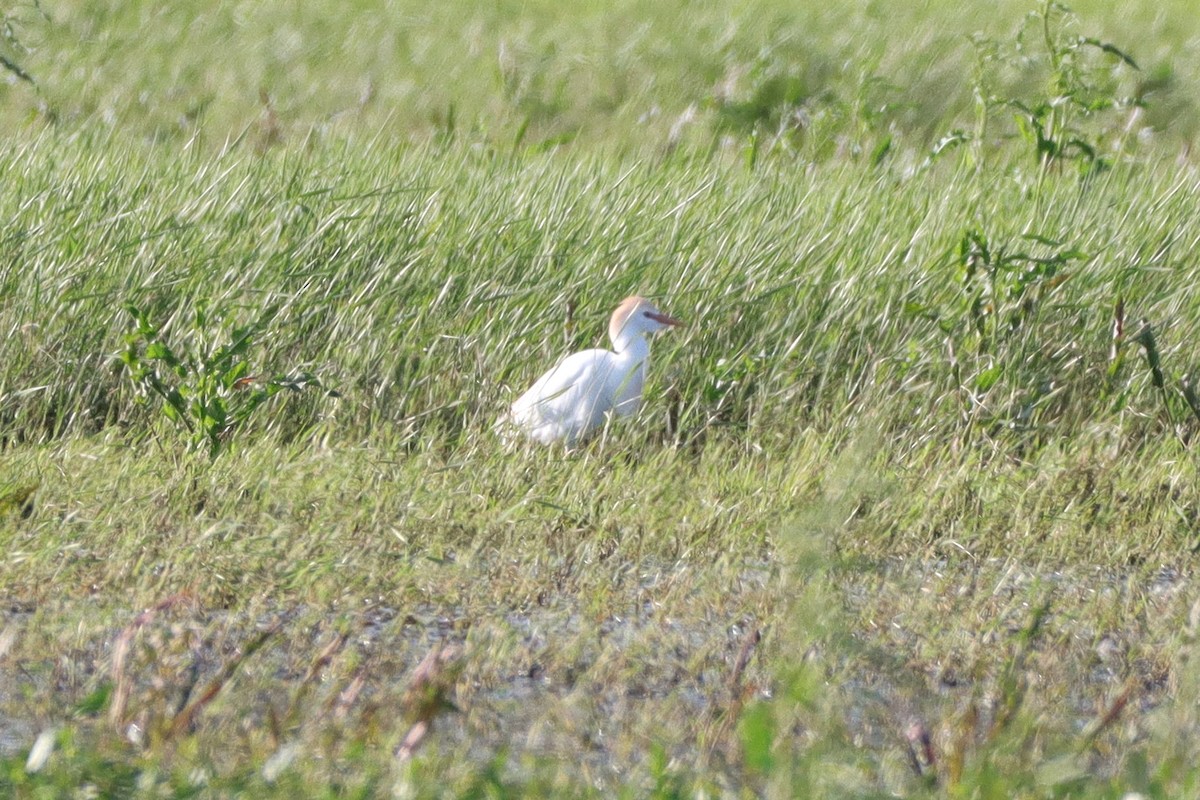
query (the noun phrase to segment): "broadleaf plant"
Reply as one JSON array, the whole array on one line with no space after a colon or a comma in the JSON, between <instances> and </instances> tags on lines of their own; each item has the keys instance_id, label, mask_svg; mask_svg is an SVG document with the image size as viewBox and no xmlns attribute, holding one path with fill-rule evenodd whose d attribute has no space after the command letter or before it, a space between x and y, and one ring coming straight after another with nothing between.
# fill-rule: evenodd
<instances>
[{"instance_id":1,"label":"broadleaf plant","mask_svg":"<svg viewBox=\"0 0 1200 800\"><path fill-rule=\"evenodd\" d=\"M223 343L211 348L202 342L173 347L165 338L162 329L154 324L144 310L133 304L124 307L135 325L125 337L125 346L118 356L143 403L155 397L160 402L164 417L184 433L190 450L205 450L213 459L224 450L237 431L245 426L256 410L282 390L297 392L309 387L321 387L319 380L309 373L265 377L251 374L248 353L276 316L278 307L268 307L250 324L234 328ZM199 306L194 321L198 332L210 327L207 308Z\"/></svg>"}]
</instances>

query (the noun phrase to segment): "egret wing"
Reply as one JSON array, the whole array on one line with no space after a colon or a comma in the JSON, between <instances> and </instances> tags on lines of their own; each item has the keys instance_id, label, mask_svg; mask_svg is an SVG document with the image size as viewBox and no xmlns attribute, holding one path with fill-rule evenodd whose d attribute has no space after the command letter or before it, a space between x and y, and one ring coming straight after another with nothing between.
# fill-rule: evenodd
<instances>
[{"instance_id":1,"label":"egret wing","mask_svg":"<svg viewBox=\"0 0 1200 800\"><path fill-rule=\"evenodd\" d=\"M513 403L510 418L533 438L546 443L564 438L572 443L603 422L604 414L612 405L612 397L606 379L612 368L609 362L614 354L598 349L572 354L538 379L530 389Z\"/></svg>"}]
</instances>

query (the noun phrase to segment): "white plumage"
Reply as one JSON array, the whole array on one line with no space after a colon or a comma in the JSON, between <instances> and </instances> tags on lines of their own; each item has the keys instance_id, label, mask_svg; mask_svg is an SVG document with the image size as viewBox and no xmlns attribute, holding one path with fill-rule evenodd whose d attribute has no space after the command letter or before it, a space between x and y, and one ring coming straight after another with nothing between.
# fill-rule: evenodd
<instances>
[{"instance_id":1,"label":"white plumage","mask_svg":"<svg viewBox=\"0 0 1200 800\"><path fill-rule=\"evenodd\" d=\"M662 313L646 299L632 295L621 302L611 317L608 331L615 351L592 349L570 355L536 381L531 388L513 403L510 411L497 425L502 428L515 427L531 438L545 444L563 440L570 447L603 424L607 415L627 416L636 412L640 406L646 366L650 349L647 335L666 327L682 325L679 321Z\"/></svg>"}]
</instances>

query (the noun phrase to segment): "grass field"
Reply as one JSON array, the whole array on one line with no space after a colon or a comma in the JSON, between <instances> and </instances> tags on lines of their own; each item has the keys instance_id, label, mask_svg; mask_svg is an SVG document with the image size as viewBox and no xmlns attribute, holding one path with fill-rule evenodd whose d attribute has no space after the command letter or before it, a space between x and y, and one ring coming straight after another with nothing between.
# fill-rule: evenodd
<instances>
[{"instance_id":1,"label":"grass field","mask_svg":"<svg viewBox=\"0 0 1200 800\"><path fill-rule=\"evenodd\" d=\"M1187 797L1197 793L1200 722L1197 477L1200 178L1192 145L1200 125L1200 23L1186 2L1075 3L1074 14L1037 2L814 5L725 2L698 4L83 3L8 6L0 105L0 597L0 788L11 797ZM575 450L505 445L491 427L506 405L561 354L598 344L614 304L637 291L689 325L656 338L644 411Z\"/></svg>"}]
</instances>

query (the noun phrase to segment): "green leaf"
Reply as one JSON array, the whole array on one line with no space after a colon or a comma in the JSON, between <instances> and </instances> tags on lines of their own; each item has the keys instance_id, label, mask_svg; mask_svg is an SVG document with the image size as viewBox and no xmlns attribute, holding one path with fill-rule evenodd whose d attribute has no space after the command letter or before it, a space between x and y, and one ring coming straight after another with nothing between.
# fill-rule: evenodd
<instances>
[{"instance_id":1,"label":"green leaf","mask_svg":"<svg viewBox=\"0 0 1200 800\"><path fill-rule=\"evenodd\" d=\"M1141 71L1140 67L1132 57L1111 43L1103 42L1094 38L1088 37L1084 37L1079 40L1080 44L1090 45L1116 57L1137 71Z\"/></svg>"},{"instance_id":2,"label":"green leaf","mask_svg":"<svg viewBox=\"0 0 1200 800\"><path fill-rule=\"evenodd\" d=\"M159 341L153 341L147 345L145 355L146 359L162 361L173 369L178 367L180 364L179 360L169 346Z\"/></svg>"},{"instance_id":3,"label":"green leaf","mask_svg":"<svg viewBox=\"0 0 1200 800\"><path fill-rule=\"evenodd\" d=\"M214 398L203 407L202 423L206 429L213 430L223 430L226 424L228 417L227 409L224 401L220 398Z\"/></svg>"},{"instance_id":4,"label":"green leaf","mask_svg":"<svg viewBox=\"0 0 1200 800\"><path fill-rule=\"evenodd\" d=\"M873 167L878 167L890 152L892 147L893 141L891 136L885 136L875 147L871 153L870 162Z\"/></svg>"},{"instance_id":5,"label":"green leaf","mask_svg":"<svg viewBox=\"0 0 1200 800\"><path fill-rule=\"evenodd\" d=\"M104 681L94 690L76 705L74 710L77 715L86 716L94 716L106 708L114 685L108 681Z\"/></svg>"},{"instance_id":6,"label":"green leaf","mask_svg":"<svg viewBox=\"0 0 1200 800\"><path fill-rule=\"evenodd\" d=\"M1062 242L1058 240L1035 233L1024 233L1019 237L1028 241L1032 241L1051 247L1056 247L1061 246Z\"/></svg>"},{"instance_id":7,"label":"green leaf","mask_svg":"<svg viewBox=\"0 0 1200 800\"><path fill-rule=\"evenodd\" d=\"M976 378L975 384L977 392L985 392L991 389L997 382L1003 374L1003 370L1002 365L996 364L980 373Z\"/></svg>"},{"instance_id":8,"label":"green leaf","mask_svg":"<svg viewBox=\"0 0 1200 800\"><path fill-rule=\"evenodd\" d=\"M226 390L232 389L235 383L248 373L249 369L249 363L243 360L236 363L221 375L221 383Z\"/></svg>"},{"instance_id":9,"label":"green leaf","mask_svg":"<svg viewBox=\"0 0 1200 800\"><path fill-rule=\"evenodd\" d=\"M769 774L774 764L772 751L776 730L776 724L772 707L767 702L757 702L748 707L742 715L739 723L744 762L748 770L762 774Z\"/></svg>"}]
</instances>

